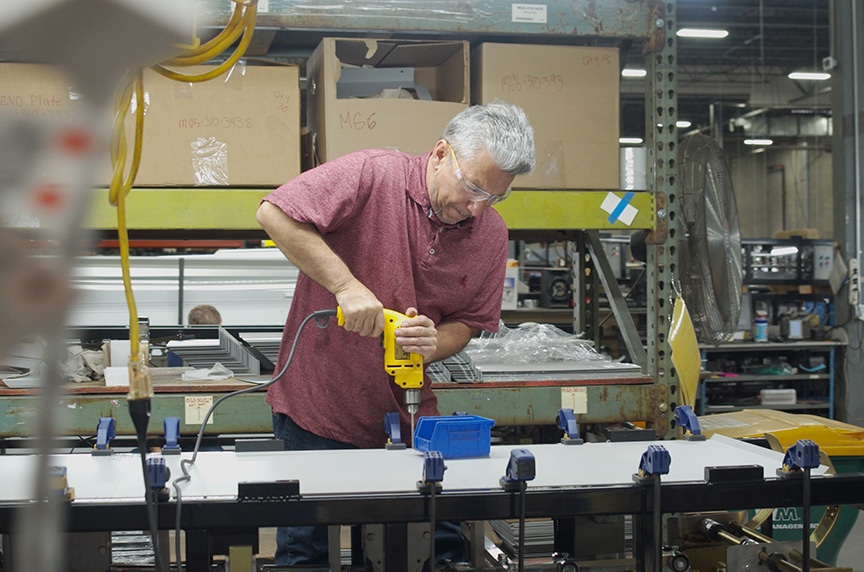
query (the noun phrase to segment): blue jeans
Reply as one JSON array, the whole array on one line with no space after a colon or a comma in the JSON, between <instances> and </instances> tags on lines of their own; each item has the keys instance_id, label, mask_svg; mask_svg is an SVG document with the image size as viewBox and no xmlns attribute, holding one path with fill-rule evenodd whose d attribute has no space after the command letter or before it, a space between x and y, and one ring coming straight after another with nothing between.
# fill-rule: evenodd
<instances>
[{"instance_id":1,"label":"blue jeans","mask_svg":"<svg viewBox=\"0 0 864 572\"><path fill-rule=\"evenodd\" d=\"M328 532L326 526L293 526L277 528L274 563L279 566L328 566ZM273 428L275 437L283 440L285 450L312 450L355 449L355 446L318 436L299 427L288 416L278 413L273 413ZM461 562L465 560L465 547L459 524L450 522L438 522L436 526L436 561L449 560L453 562Z\"/></svg>"}]
</instances>

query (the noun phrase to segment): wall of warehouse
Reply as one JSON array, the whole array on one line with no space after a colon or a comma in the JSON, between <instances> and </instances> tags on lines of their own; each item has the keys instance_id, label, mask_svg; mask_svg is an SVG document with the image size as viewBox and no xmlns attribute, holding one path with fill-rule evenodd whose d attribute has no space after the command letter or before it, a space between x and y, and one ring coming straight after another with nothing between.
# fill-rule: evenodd
<instances>
[{"instance_id":1,"label":"wall of warehouse","mask_svg":"<svg viewBox=\"0 0 864 572\"><path fill-rule=\"evenodd\" d=\"M761 238L772 237L781 230L804 229L815 229L818 233L818 238L833 238L833 190L832 155L829 150L815 146L802 146L791 149L768 149L754 153L752 148L744 148L727 153L738 210L742 238Z\"/></svg>"}]
</instances>

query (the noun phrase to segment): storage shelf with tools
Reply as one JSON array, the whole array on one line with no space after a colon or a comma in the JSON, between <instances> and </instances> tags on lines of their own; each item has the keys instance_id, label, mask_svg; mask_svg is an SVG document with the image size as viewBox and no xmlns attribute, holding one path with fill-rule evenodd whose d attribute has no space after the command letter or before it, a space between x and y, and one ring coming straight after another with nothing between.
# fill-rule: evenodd
<instances>
[{"instance_id":1,"label":"storage shelf with tools","mask_svg":"<svg viewBox=\"0 0 864 572\"><path fill-rule=\"evenodd\" d=\"M782 410L814 413L830 418L834 418L834 391L836 351L843 345L833 341L798 341L794 342L739 342L712 346L700 345L703 364L701 379L699 414L717 413L764 407Z\"/></svg>"}]
</instances>

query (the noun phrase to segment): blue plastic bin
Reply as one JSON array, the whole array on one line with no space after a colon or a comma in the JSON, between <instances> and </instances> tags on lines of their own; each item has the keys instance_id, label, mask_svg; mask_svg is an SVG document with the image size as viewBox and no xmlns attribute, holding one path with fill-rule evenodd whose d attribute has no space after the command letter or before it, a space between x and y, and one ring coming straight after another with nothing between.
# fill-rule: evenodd
<instances>
[{"instance_id":1,"label":"blue plastic bin","mask_svg":"<svg viewBox=\"0 0 864 572\"><path fill-rule=\"evenodd\" d=\"M415 431L413 441L414 448L419 451L439 451L445 459L489 456L490 451L491 439L491 429L494 425L494 420L478 416L468 415L453 415L455 416L420 417Z\"/></svg>"}]
</instances>

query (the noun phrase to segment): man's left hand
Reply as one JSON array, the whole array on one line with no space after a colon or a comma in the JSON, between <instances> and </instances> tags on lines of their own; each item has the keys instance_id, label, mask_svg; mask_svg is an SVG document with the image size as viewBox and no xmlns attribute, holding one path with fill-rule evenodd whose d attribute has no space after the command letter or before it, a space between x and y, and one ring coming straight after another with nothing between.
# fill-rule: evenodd
<instances>
[{"instance_id":1,"label":"man's left hand","mask_svg":"<svg viewBox=\"0 0 864 572\"><path fill-rule=\"evenodd\" d=\"M405 351L422 355L425 361L429 361L436 354L438 347L438 332L433 321L429 317L419 314L417 308L409 307L405 313L409 319L403 321L395 330L396 343L402 347Z\"/></svg>"}]
</instances>

